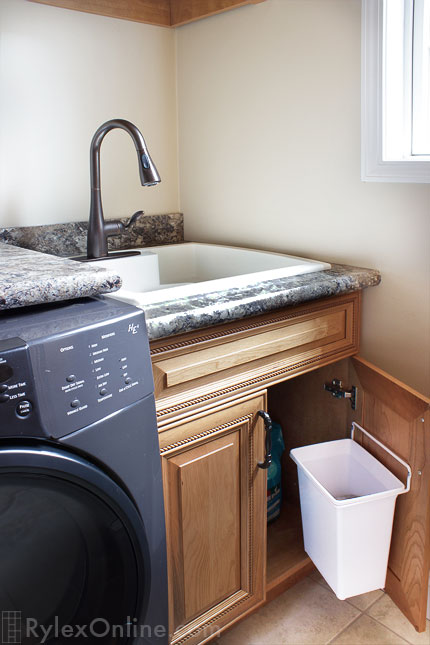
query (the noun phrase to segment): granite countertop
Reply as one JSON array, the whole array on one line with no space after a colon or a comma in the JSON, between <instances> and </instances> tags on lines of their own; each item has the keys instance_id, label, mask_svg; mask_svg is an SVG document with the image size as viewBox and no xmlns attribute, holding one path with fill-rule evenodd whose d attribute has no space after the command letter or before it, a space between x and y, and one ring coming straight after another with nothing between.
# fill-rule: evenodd
<instances>
[{"instance_id":1,"label":"granite countertop","mask_svg":"<svg viewBox=\"0 0 430 645\"><path fill-rule=\"evenodd\" d=\"M0 310L91 296L116 291L121 285L121 278L113 272L94 267L93 263L83 263L21 248L0 242Z\"/></svg>"},{"instance_id":2,"label":"granite countertop","mask_svg":"<svg viewBox=\"0 0 430 645\"><path fill-rule=\"evenodd\" d=\"M332 269L295 276L258 282L247 286L197 295L148 305L141 304L146 317L149 339L153 340L232 321L313 300L337 295L377 285L382 281L378 270L342 265L332 264Z\"/></svg>"},{"instance_id":3,"label":"granite countertop","mask_svg":"<svg viewBox=\"0 0 430 645\"><path fill-rule=\"evenodd\" d=\"M331 269L302 275L269 280L255 281L249 285L169 300L141 306L145 312L149 338L151 340L175 335L260 314L288 306L293 306L304 302L337 295L379 284L381 277L377 270L333 264ZM82 263L56 256L25 249L0 242L0 310L97 295L114 292L121 287L121 278L113 272L95 266L91 263Z\"/></svg>"}]
</instances>

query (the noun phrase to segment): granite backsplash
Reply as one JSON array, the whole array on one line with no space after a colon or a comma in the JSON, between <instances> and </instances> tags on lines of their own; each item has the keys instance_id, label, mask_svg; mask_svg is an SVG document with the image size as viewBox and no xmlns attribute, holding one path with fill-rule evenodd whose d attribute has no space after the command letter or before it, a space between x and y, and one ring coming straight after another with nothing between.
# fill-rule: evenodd
<instances>
[{"instance_id":1,"label":"granite backsplash","mask_svg":"<svg viewBox=\"0 0 430 645\"><path fill-rule=\"evenodd\" d=\"M60 224L4 228L0 228L0 241L12 245L27 249L64 257L86 254L87 234L88 222L71 222ZM108 238L109 250L115 250L184 242L184 233L183 216L180 212L171 214L151 215L142 215L130 229L126 229L122 235ZM123 223L127 223L128 218L119 218Z\"/></svg>"}]
</instances>

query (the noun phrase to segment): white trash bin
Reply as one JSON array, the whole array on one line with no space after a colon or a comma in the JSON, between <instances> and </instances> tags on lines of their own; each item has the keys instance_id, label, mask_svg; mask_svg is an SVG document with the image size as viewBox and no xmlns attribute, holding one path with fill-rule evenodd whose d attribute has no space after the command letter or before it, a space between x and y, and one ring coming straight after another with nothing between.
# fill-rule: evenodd
<instances>
[{"instance_id":1,"label":"white trash bin","mask_svg":"<svg viewBox=\"0 0 430 645\"><path fill-rule=\"evenodd\" d=\"M290 455L298 467L300 498L305 550L339 599L344 599L384 587L385 583L396 496L409 491L411 471L409 466L355 422L352 426L360 430L397 459L408 471L407 487L366 450L352 439L345 439L306 446L291 450Z\"/></svg>"}]
</instances>

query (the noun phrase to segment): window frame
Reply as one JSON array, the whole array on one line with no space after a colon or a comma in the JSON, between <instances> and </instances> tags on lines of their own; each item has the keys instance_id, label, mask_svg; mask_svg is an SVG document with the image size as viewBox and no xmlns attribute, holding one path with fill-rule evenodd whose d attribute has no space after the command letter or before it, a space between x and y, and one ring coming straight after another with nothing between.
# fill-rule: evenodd
<instances>
[{"instance_id":1,"label":"window frame","mask_svg":"<svg viewBox=\"0 0 430 645\"><path fill-rule=\"evenodd\" d=\"M384 0L362 0L362 49L361 72L362 83L361 92L361 180L366 181L420 183L430 183L430 160L412 157L402 160L383 160L383 26Z\"/></svg>"},{"instance_id":2,"label":"window frame","mask_svg":"<svg viewBox=\"0 0 430 645\"><path fill-rule=\"evenodd\" d=\"M430 71L430 0L414 0L414 10L413 15L414 25L421 22L423 28L414 30L414 38L412 46L413 65L412 98L413 126L411 134L411 147L413 155L428 157L430 146L430 84L416 82L421 78L428 78ZM416 139L418 131L420 136Z\"/></svg>"}]
</instances>

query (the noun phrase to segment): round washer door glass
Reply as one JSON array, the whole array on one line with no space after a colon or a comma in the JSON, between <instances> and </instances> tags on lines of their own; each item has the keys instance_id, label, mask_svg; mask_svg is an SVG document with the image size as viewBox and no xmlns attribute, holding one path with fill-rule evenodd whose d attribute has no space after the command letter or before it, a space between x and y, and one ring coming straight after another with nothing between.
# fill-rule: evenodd
<instances>
[{"instance_id":1,"label":"round washer door glass","mask_svg":"<svg viewBox=\"0 0 430 645\"><path fill-rule=\"evenodd\" d=\"M91 485L85 486L83 481L39 472L5 472L0 470L0 604L2 615L3 642L18 643L64 643L70 640L76 643L127 643L131 627L137 620L142 600L143 556L138 547L139 541L135 531L136 520L121 512L116 503L109 504L106 495L96 493ZM123 493L133 511L138 514L128 497Z\"/></svg>"}]
</instances>

